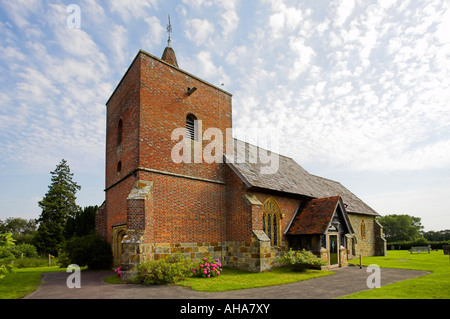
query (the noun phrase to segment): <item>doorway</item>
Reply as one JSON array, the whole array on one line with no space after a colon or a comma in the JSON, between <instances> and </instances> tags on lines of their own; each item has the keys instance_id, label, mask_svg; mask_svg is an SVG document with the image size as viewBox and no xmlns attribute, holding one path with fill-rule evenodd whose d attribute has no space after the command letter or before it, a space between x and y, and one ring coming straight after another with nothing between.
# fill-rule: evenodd
<instances>
[{"instance_id":1,"label":"doorway","mask_svg":"<svg viewBox=\"0 0 450 319\"><path fill-rule=\"evenodd\" d=\"M328 235L329 241L329 259L330 265L334 265L339 264L339 245L338 234L330 234Z\"/></svg>"},{"instance_id":2,"label":"doorway","mask_svg":"<svg viewBox=\"0 0 450 319\"><path fill-rule=\"evenodd\" d=\"M112 231L113 241L113 248L112 246L113 254L113 259L114 267L116 267L120 266L121 262L121 257L123 250L122 240L126 234L127 229L126 225L121 225L117 226L114 226Z\"/></svg>"}]
</instances>

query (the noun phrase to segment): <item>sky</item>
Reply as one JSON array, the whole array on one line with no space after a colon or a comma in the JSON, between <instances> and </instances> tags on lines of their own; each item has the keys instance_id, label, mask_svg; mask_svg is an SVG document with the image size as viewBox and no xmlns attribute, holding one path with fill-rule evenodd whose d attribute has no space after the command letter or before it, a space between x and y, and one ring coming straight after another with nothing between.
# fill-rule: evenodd
<instances>
[{"instance_id":1,"label":"sky","mask_svg":"<svg viewBox=\"0 0 450 319\"><path fill-rule=\"evenodd\" d=\"M101 205L104 199L105 130L106 102L140 49L160 58L167 43L166 25L170 14L173 31L171 38L180 68L233 94L233 128L238 132L250 127L270 127L280 133L280 153L292 158L310 173L339 181L381 215L406 214L421 218L425 231L450 229L450 209L448 203L450 192L450 2L446 0L350 0L340 1L318 0L267 0L255 1L233 0L142 0L82 1L0 0L0 221L9 217L38 218L41 211L37 204L47 192L52 171L63 158L67 160L76 181L82 188L77 194L79 206Z\"/></svg>"}]
</instances>

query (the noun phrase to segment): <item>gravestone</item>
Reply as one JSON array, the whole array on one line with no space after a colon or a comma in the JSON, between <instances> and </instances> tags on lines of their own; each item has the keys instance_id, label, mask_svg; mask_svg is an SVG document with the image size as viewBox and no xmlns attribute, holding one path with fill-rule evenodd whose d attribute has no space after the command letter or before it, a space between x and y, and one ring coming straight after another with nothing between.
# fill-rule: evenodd
<instances>
[{"instance_id":1,"label":"gravestone","mask_svg":"<svg viewBox=\"0 0 450 319\"><path fill-rule=\"evenodd\" d=\"M450 255L450 245L444 245L443 248L444 254L446 255Z\"/></svg>"}]
</instances>

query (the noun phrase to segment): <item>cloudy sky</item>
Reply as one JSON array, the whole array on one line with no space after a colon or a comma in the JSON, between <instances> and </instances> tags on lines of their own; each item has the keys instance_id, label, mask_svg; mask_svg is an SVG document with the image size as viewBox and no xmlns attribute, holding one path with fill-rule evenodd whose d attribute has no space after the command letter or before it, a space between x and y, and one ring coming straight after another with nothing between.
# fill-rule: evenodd
<instances>
[{"instance_id":1,"label":"cloudy sky","mask_svg":"<svg viewBox=\"0 0 450 319\"><path fill-rule=\"evenodd\" d=\"M311 173L339 181L381 214L408 214L421 218L426 230L450 229L450 210L447 199L450 195L450 2L446 0L350 0L340 1L318 0L263 0L259 1L171 0L86 0L80 1L0 0L0 220L8 217L37 218L40 213L37 203L44 195L50 182L50 173L63 158L67 160L82 190L78 193L78 205L100 205L104 199L105 103L140 48L160 58L167 43L166 24L170 13L173 29L172 44L181 68L233 93L233 127L238 128L269 126L281 132L280 152L293 158ZM71 28L72 17L71 3L80 6L80 28Z\"/></svg>"}]
</instances>

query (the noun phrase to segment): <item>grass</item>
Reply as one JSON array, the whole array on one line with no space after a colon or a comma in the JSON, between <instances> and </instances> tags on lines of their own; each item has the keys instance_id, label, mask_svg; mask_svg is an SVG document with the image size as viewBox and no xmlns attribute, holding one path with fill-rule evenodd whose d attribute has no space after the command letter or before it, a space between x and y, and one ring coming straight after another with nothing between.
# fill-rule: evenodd
<instances>
[{"instance_id":1,"label":"grass","mask_svg":"<svg viewBox=\"0 0 450 319\"><path fill-rule=\"evenodd\" d=\"M24 297L30 294L39 288L41 281L41 275L46 272L65 271L65 269L60 268L57 266L52 267L45 267L25 268L15 269L10 273L6 274L5 278L0 279L0 299L19 299Z\"/></svg>"},{"instance_id":2,"label":"grass","mask_svg":"<svg viewBox=\"0 0 450 319\"><path fill-rule=\"evenodd\" d=\"M334 273L330 271L310 270L303 272L295 272L289 267L280 267L267 272L255 273L229 268L224 268L224 270L219 277L205 278L192 277L179 282L176 284L199 291L216 292L245 289L285 284L305 280L330 275Z\"/></svg>"},{"instance_id":3,"label":"grass","mask_svg":"<svg viewBox=\"0 0 450 319\"><path fill-rule=\"evenodd\" d=\"M377 264L382 268L395 268L430 271L433 273L417 278L409 279L404 281L384 286L380 288L357 293L344 297L346 299L450 299L450 263L448 255L444 255L442 250L426 253L414 253L412 254L408 251L388 251L386 257L363 257L363 265ZM353 260L352 263L359 265L359 260ZM384 274L381 268L381 276Z\"/></svg>"}]
</instances>

